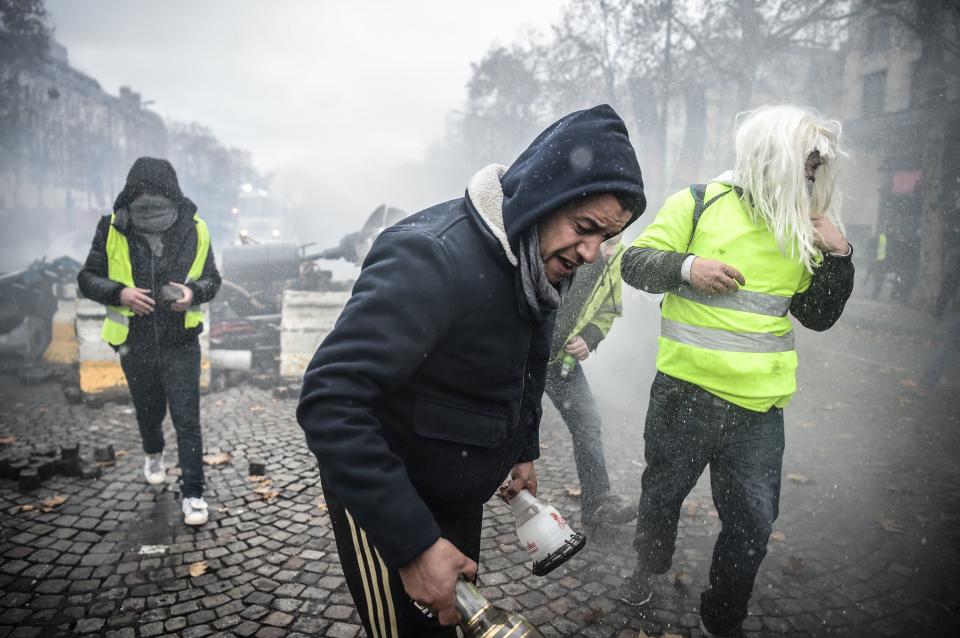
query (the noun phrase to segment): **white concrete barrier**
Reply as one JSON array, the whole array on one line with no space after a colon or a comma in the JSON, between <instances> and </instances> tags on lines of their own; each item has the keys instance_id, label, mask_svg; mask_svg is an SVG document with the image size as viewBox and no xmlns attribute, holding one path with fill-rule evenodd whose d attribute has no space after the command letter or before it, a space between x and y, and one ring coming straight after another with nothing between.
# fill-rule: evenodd
<instances>
[{"instance_id":1,"label":"white concrete barrier","mask_svg":"<svg viewBox=\"0 0 960 638\"><path fill-rule=\"evenodd\" d=\"M101 331L106 309L103 305L82 297L77 297L75 309L78 350L80 386L82 393L90 395L100 395L104 393L117 393L126 389L126 380L120 365L119 357L112 347L101 339Z\"/></svg>"},{"instance_id":2,"label":"white concrete barrier","mask_svg":"<svg viewBox=\"0 0 960 638\"><path fill-rule=\"evenodd\" d=\"M44 355L44 359L52 363L71 364L78 362L78 343L76 329L76 283L65 283L57 286L58 307L52 321L52 334L51 341Z\"/></svg>"},{"instance_id":3,"label":"white concrete barrier","mask_svg":"<svg viewBox=\"0 0 960 638\"><path fill-rule=\"evenodd\" d=\"M332 329L351 293L347 291L335 292L299 291L285 290L283 296L280 343L280 376L291 378L301 378L320 343Z\"/></svg>"}]
</instances>

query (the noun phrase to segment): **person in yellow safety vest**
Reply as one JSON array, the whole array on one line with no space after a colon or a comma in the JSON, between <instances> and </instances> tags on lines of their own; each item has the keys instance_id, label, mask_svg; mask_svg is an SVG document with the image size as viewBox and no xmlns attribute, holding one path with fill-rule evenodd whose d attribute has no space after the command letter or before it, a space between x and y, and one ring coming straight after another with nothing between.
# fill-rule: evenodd
<instances>
[{"instance_id":1,"label":"person in yellow safety vest","mask_svg":"<svg viewBox=\"0 0 960 638\"><path fill-rule=\"evenodd\" d=\"M649 292L664 293L657 363L644 432L646 462L634 545L639 557L633 573L620 588L619 597L631 605L643 605L652 597L652 575L665 573L672 563L681 503L709 464L712 492L722 525L713 553L709 586L701 595L701 628L710 636L738 635L778 509L784 441L783 411L796 389L797 357L789 312L807 329L827 330L840 316L853 287L852 249L835 220L835 165L839 156L839 124L803 107L763 107L745 115L735 134L735 169L702 186L695 186L671 196L621 260L625 283Z\"/></svg>"},{"instance_id":2,"label":"person in yellow safety vest","mask_svg":"<svg viewBox=\"0 0 960 638\"><path fill-rule=\"evenodd\" d=\"M882 287L887 278L887 275L893 272L895 267L894 259L888 259L888 236L884 230L881 230L875 237L876 248L873 261L869 264L866 278L864 282L864 286L870 285L872 280L871 297L875 299L878 298Z\"/></svg>"},{"instance_id":3,"label":"person in yellow safety vest","mask_svg":"<svg viewBox=\"0 0 960 638\"><path fill-rule=\"evenodd\" d=\"M87 298L108 306L101 337L117 350L135 408L145 456L144 475L149 484L163 484L166 475L163 459L164 442L162 423L168 408L176 431L184 520L188 525L202 525L208 520L208 508L203 496L202 442L199 406L200 352L198 336L203 329L201 305L213 299L221 284L207 227L197 214L197 206L181 192L173 166L167 160L141 157L131 167L124 188L115 201L113 214L101 217L87 260L77 279L80 290Z\"/></svg>"},{"instance_id":4,"label":"person in yellow safety vest","mask_svg":"<svg viewBox=\"0 0 960 638\"><path fill-rule=\"evenodd\" d=\"M582 517L585 524L601 526L622 524L635 519L637 510L636 503L630 504L622 497L611 493L602 444L601 429L602 421L584 372L578 362L586 360L608 333L615 319L622 316L620 261L627 247L619 243L622 236L618 235L602 243L598 260L580 267L558 311L551 350L552 356L547 368L545 391L565 422L573 438L574 457L581 490Z\"/></svg>"}]
</instances>

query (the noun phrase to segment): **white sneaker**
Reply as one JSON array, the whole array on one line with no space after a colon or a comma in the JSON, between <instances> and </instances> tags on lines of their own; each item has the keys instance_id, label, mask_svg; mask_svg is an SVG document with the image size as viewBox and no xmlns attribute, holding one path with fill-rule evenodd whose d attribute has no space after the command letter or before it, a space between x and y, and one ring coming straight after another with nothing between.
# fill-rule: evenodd
<instances>
[{"instance_id":1,"label":"white sneaker","mask_svg":"<svg viewBox=\"0 0 960 638\"><path fill-rule=\"evenodd\" d=\"M182 509L184 516L184 522L188 525L204 525L208 520L208 504L201 498L192 497L183 499L182 505Z\"/></svg>"},{"instance_id":2,"label":"white sneaker","mask_svg":"<svg viewBox=\"0 0 960 638\"><path fill-rule=\"evenodd\" d=\"M163 462L163 452L155 454L147 454L144 465L144 474L147 482L152 485L158 485L164 483L165 479L165 470Z\"/></svg>"}]
</instances>

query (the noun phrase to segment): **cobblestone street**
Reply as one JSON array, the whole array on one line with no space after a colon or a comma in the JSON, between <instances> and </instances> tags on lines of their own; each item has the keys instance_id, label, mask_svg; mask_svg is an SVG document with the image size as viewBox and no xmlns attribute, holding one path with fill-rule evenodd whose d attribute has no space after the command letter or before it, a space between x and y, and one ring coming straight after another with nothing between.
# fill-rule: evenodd
<instances>
[{"instance_id":1,"label":"cobblestone street","mask_svg":"<svg viewBox=\"0 0 960 638\"><path fill-rule=\"evenodd\" d=\"M115 465L103 467L100 479L52 477L39 490L20 492L16 481L0 479L0 638L49 635L160 636L362 636L341 572L313 461L294 418L295 398L275 399L271 391L244 384L202 397L205 453L230 452L231 461L206 468L210 523L196 530L183 524L174 474L161 486L147 486L142 477L142 454L131 405L109 403L99 408L67 404L59 378L8 364L0 374L0 456L21 457L43 447L79 441L82 456L110 443L119 453ZM935 396L923 397L903 388L937 346L936 334L915 324L880 320L871 302L858 301L834 330L821 334L799 331L800 391L786 412L787 441L779 519L759 576L744 629L748 635L912 636L960 634L960 434L955 366ZM632 524L613 530L587 530L588 548L544 579L532 575L506 506L493 500L486 509L480 591L503 607L520 610L548 636L701 635L697 610L719 524L705 475L685 503L673 568L656 582L654 600L644 612L624 605L613 594L633 566ZM607 460L615 491L637 500L643 464L643 419L653 368L655 306L634 299L610 340L585 367L604 414ZM543 456L538 465L541 494L582 530L570 436L550 406L542 428ZM266 462L266 479L250 480L247 464L253 459ZM167 460L175 459L173 432L167 421Z\"/></svg>"}]
</instances>

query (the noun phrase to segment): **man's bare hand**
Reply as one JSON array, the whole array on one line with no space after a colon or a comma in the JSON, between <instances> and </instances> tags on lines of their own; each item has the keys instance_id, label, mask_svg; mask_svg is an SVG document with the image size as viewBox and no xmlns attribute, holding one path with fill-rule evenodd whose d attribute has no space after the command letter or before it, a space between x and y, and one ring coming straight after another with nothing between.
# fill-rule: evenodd
<instances>
[{"instance_id":1,"label":"man's bare hand","mask_svg":"<svg viewBox=\"0 0 960 638\"><path fill-rule=\"evenodd\" d=\"M719 261L697 257L692 262L690 273L690 281L692 286L701 291L710 294L722 294L735 291L741 286L745 284L745 280L742 274L731 266Z\"/></svg>"},{"instance_id":2,"label":"man's bare hand","mask_svg":"<svg viewBox=\"0 0 960 638\"><path fill-rule=\"evenodd\" d=\"M565 352L575 357L579 361L583 361L587 359L590 353L589 348L585 340L581 336L577 335L568 342L565 347Z\"/></svg>"},{"instance_id":3,"label":"man's bare hand","mask_svg":"<svg viewBox=\"0 0 960 638\"><path fill-rule=\"evenodd\" d=\"M440 538L412 562L398 570L405 590L414 601L428 607L434 614L442 625L456 625L460 618L455 606L455 586L460 576L464 574L470 581L476 578L477 564L462 553L451 543L445 539Z\"/></svg>"},{"instance_id":4,"label":"man's bare hand","mask_svg":"<svg viewBox=\"0 0 960 638\"><path fill-rule=\"evenodd\" d=\"M537 490L537 482L536 471L533 462L525 462L515 464L511 471L510 475L504 482L498 490L497 495L508 501L514 497L523 489L527 489L532 495L536 496Z\"/></svg>"},{"instance_id":5,"label":"man's bare hand","mask_svg":"<svg viewBox=\"0 0 960 638\"><path fill-rule=\"evenodd\" d=\"M154 299L149 295L151 290L131 287L124 287L120 294L120 301L122 305L132 310L136 315L141 316L152 314L155 304Z\"/></svg>"},{"instance_id":6,"label":"man's bare hand","mask_svg":"<svg viewBox=\"0 0 960 638\"><path fill-rule=\"evenodd\" d=\"M183 293L179 300L171 304L171 309L176 312L185 312L192 304L194 296L191 288L183 284L175 282L168 282L168 284L177 288Z\"/></svg>"},{"instance_id":7,"label":"man's bare hand","mask_svg":"<svg viewBox=\"0 0 960 638\"><path fill-rule=\"evenodd\" d=\"M814 227L815 235L815 244L822 252L844 255L849 251L849 245L847 241L833 222L829 219L825 217L818 217L811 220Z\"/></svg>"}]
</instances>

